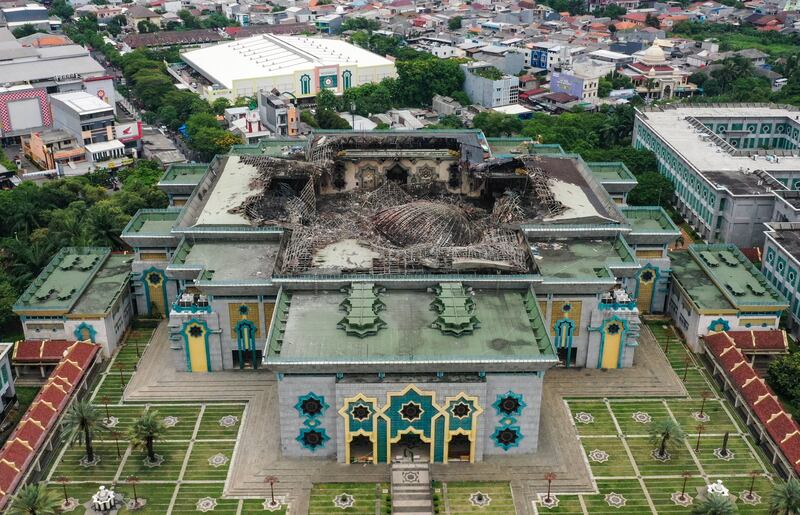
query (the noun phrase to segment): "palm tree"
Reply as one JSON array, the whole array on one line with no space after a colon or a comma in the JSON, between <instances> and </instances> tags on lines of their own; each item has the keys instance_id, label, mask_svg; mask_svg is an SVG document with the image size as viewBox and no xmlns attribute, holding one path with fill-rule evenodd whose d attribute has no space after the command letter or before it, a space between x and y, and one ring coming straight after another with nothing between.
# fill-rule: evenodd
<instances>
[{"instance_id":1,"label":"palm tree","mask_svg":"<svg viewBox=\"0 0 800 515\"><path fill-rule=\"evenodd\" d=\"M158 415L156 410L144 412L134 423L129 431L129 435L131 442L134 447L147 450L146 451L149 462L156 462L156 456L154 450L154 442L160 438L165 433L166 429Z\"/></svg>"},{"instance_id":2,"label":"palm tree","mask_svg":"<svg viewBox=\"0 0 800 515\"><path fill-rule=\"evenodd\" d=\"M770 501L770 513L776 515L800 515L800 481L795 478L791 478L785 483L779 484L773 490Z\"/></svg>"},{"instance_id":3,"label":"palm tree","mask_svg":"<svg viewBox=\"0 0 800 515\"><path fill-rule=\"evenodd\" d=\"M18 490L17 494L13 496L11 506L8 508L7 515L54 515L60 512L58 509L61 503L60 498L56 492L47 489L46 484L42 482L29 484L22 487Z\"/></svg>"},{"instance_id":4,"label":"palm tree","mask_svg":"<svg viewBox=\"0 0 800 515\"><path fill-rule=\"evenodd\" d=\"M662 458L666 457L667 451L672 450L675 454L680 447L685 444L686 436L679 424L671 419L663 419L653 423L650 431L651 443L658 445L657 453L658 457Z\"/></svg>"},{"instance_id":5,"label":"palm tree","mask_svg":"<svg viewBox=\"0 0 800 515\"><path fill-rule=\"evenodd\" d=\"M702 502L695 506L692 511L692 515L733 515L738 513L738 508L729 496L710 494L709 493Z\"/></svg>"},{"instance_id":6,"label":"palm tree","mask_svg":"<svg viewBox=\"0 0 800 515\"><path fill-rule=\"evenodd\" d=\"M103 431L106 427L102 425L103 416L88 400L80 400L73 403L65 415L62 425L65 437L67 441L72 441L76 438L84 443L86 450L86 460L90 463L94 462L95 457L92 442L95 433Z\"/></svg>"},{"instance_id":7,"label":"palm tree","mask_svg":"<svg viewBox=\"0 0 800 515\"><path fill-rule=\"evenodd\" d=\"M21 235L20 239L14 238L10 238L6 239L4 245L7 251L10 265L9 270L13 277L13 281L15 285L20 286L24 289L31 280L40 273L43 268L48 264L55 250L54 245L50 241L42 242L31 242L26 235Z\"/></svg>"}]
</instances>

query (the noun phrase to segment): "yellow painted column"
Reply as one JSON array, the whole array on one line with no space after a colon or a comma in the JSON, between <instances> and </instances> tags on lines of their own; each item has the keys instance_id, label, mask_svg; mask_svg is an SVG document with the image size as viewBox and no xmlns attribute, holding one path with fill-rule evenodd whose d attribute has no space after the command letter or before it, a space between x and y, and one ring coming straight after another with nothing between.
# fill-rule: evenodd
<instances>
[{"instance_id":1,"label":"yellow painted column","mask_svg":"<svg viewBox=\"0 0 800 515\"><path fill-rule=\"evenodd\" d=\"M622 334L622 328L620 322L610 322L605 325L604 340L602 364L602 368L613 369L618 368L619 357ZM608 333L608 325L615 324L621 328L614 334Z\"/></svg>"},{"instance_id":2,"label":"yellow painted column","mask_svg":"<svg viewBox=\"0 0 800 515\"><path fill-rule=\"evenodd\" d=\"M206 343L206 329L200 325L191 325L186 328L186 334L191 372L208 372L208 365Z\"/></svg>"},{"instance_id":3,"label":"yellow painted column","mask_svg":"<svg viewBox=\"0 0 800 515\"><path fill-rule=\"evenodd\" d=\"M169 314L166 308L166 299L164 298L163 275L155 272L148 272L146 278L146 279L151 306L147 306L150 311L153 304L163 318Z\"/></svg>"},{"instance_id":4,"label":"yellow painted column","mask_svg":"<svg viewBox=\"0 0 800 515\"><path fill-rule=\"evenodd\" d=\"M649 314L651 310L653 293L655 282L655 272L649 268L642 271L639 275L639 285L637 303L637 307L641 314Z\"/></svg>"}]
</instances>

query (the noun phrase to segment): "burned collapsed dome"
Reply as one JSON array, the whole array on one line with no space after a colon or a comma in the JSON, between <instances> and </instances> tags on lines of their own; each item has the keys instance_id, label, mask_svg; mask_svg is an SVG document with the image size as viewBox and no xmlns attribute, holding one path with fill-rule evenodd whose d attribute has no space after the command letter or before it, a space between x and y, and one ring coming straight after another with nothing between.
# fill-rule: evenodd
<instances>
[{"instance_id":1,"label":"burned collapsed dome","mask_svg":"<svg viewBox=\"0 0 800 515\"><path fill-rule=\"evenodd\" d=\"M533 266L520 226L526 222L567 221L589 217L606 218L606 213L571 160L539 156L484 160L474 159L477 145L467 139L398 135L375 137L349 134L345 136L327 135L315 138L303 159L285 159L258 155L241 157L241 163L258 169L249 186L253 193L232 209L257 226L277 225L288 229L276 273L289 274L371 273L375 274L468 271L485 273L526 272Z\"/></svg>"}]
</instances>

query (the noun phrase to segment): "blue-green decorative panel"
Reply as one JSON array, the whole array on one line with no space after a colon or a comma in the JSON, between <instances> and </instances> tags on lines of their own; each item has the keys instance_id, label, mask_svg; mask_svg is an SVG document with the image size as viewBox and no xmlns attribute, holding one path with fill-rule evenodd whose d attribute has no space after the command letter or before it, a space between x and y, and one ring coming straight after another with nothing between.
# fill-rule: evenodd
<instances>
[{"instance_id":1,"label":"blue-green decorative panel","mask_svg":"<svg viewBox=\"0 0 800 515\"><path fill-rule=\"evenodd\" d=\"M387 421L383 418L378 418L377 421L378 434L377 453L377 461L380 463L388 463L387 450L387 436L388 432L387 425Z\"/></svg>"},{"instance_id":2,"label":"blue-green decorative panel","mask_svg":"<svg viewBox=\"0 0 800 515\"><path fill-rule=\"evenodd\" d=\"M435 427L434 454L433 461L440 463L444 462L445 434L445 427L444 416L439 416L434 423Z\"/></svg>"}]
</instances>

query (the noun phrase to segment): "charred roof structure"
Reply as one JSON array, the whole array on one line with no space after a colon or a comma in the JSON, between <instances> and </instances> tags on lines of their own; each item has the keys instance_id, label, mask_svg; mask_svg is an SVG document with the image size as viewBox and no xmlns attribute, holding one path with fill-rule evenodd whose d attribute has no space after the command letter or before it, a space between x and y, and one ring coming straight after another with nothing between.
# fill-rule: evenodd
<instances>
[{"instance_id":1,"label":"charred roof structure","mask_svg":"<svg viewBox=\"0 0 800 515\"><path fill-rule=\"evenodd\" d=\"M472 162L464 157L478 148L483 156L481 141L472 130L452 136L446 133L425 137L418 134L318 134L309 144L305 161L258 155L239 156L236 165L256 169L249 177L248 194L240 203L229 208L229 213L241 214L252 226L283 226L286 231L275 273L282 275L364 273L372 274L477 272L520 273L532 271L533 262L521 228L530 223L607 222L617 223L623 218L608 199L599 195L593 177L573 158L532 155Z\"/></svg>"}]
</instances>

